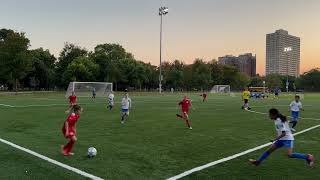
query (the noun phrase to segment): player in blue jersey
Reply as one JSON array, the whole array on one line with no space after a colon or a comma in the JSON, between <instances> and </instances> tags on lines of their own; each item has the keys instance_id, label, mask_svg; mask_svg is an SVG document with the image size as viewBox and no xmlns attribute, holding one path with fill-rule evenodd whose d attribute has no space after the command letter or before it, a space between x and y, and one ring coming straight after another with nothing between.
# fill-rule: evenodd
<instances>
[{"instance_id":1,"label":"player in blue jersey","mask_svg":"<svg viewBox=\"0 0 320 180\"><path fill-rule=\"evenodd\" d=\"M254 165L257 166L261 164L270 154L279 148L283 147L286 148L288 157L293 158L302 159L306 161L311 168L314 164L314 159L312 155L311 154L307 154L295 153L293 151L294 142L294 138L289 126L289 124L285 116L284 116L276 109L270 109L269 111L269 115L270 119L274 121L276 130L278 135L274 140L272 140L273 143L271 147L265 152L262 155L258 160L250 159L249 162Z\"/></svg>"},{"instance_id":2,"label":"player in blue jersey","mask_svg":"<svg viewBox=\"0 0 320 180\"><path fill-rule=\"evenodd\" d=\"M291 131L295 132L296 130L294 129L297 124L299 119L300 111L301 110L303 111L304 109L302 108L302 104L300 100L300 96L298 95L296 95L295 98L295 100L291 102L289 106L289 110L291 113L292 118L290 122L291 126Z\"/></svg>"}]
</instances>

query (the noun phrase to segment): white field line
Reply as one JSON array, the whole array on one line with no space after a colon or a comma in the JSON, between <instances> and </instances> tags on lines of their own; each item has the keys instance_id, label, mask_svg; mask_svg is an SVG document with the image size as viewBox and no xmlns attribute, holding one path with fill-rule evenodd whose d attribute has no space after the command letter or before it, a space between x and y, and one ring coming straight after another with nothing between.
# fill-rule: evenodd
<instances>
[{"instance_id":1,"label":"white field line","mask_svg":"<svg viewBox=\"0 0 320 180\"><path fill-rule=\"evenodd\" d=\"M274 105L258 105L256 106L249 106L252 107L273 107ZM281 105L282 104L278 105L275 105L276 108L277 107L283 107L281 106L285 107L287 107L285 106L289 107L289 105L283 105L285 104ZM302 105L305 107L312 107L312 105Z\"/></svg>"},{"instance_id":2,"label":"white field line","mask_svg":"<svg viewBox=\"0 0 320 180\"><path fill-rule=\"evenodd\" d=\"M9 107L13 108L14 106L6 104L0 104L0 106Z\"/></svg>"},{"instance_id":3,"label":"white field line","mask_svg":"<svg viewBox=\"0 0 320 180\"><path fill-rule=\"evenodd\" d=\"M273 144L270 142L247 150L233 155L229 156L225 158L220 159L209 163L192 169L184 172L175 176L169 178L166 180L176 180L182 178L191 174L216 165L232 160L250 153L264 148ZM316 125L316 126L311 127L294 134L294 136L296 136L312 130L320 127L320 125Z\"/></svg>"},{"instance_id":4,"label":"white field line","mask_svg":"<svg viewBox=\"0 0 320 180\"><path fill-rule=\"evenodd\" d=\"M102 178L98 177L83 171L65 164L62 163L52 159L40 154L33 151L20 146L10 142L1 138L0 137L0 142L1 142L15 148L20 150L37 157L41 159L49 162L56 165L73 172L85 177L88 178L95 180L103 180Z\"/></svg>"},{"instance_id":5,"label":"white field line","mask_svg":"<svg viewBox=\"0 0 320 180\"><path fill-rule=\"evenodd\" d=\"M251 110L246 110L249 112L253 113L266 115L267 113L260 112ZM299 117L302 119L306 119L311 120L320 121L320 119L314 118L310 118L306 117L308 118L303 117ZM291 118L293 117L289 116L287 117Z\"/></svg>"},{"instance_id":6,"label":"white field line","mask_svg":"<svg viewBox=\"0 0 320 180\"><path fill-rule=\"evenodd\" d=\"M21 108L36 107L46 107L61 106L66 106L66 107L70 104L66 103L64 104L50 104L38 105L34 104L21 106L16 106L5 104L0 104L0 106L3 106L13 108ZM87 103L79 103L79 105L84 105L88 106L86 105L102 104L106 104L108 103L96 102L91 104Z\"/></svg>"}]
</instances>

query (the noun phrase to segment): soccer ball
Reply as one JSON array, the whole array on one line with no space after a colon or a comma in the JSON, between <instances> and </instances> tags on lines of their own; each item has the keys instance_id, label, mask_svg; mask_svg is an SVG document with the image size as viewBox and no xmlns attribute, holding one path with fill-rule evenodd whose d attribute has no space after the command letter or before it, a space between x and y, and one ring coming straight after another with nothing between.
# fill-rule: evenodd
<instances>
[{"instance_id":1,"label":"soccer ball","mask_svg":"<svg viewBox=\"0 0 320 180\"><path fill-rule=\"evenodd\" d=\"M97 155L97 151L94 147L90 147L89 149L88 147L88 157L91 158L96 156Z\"/></svg>"}]
</instances>

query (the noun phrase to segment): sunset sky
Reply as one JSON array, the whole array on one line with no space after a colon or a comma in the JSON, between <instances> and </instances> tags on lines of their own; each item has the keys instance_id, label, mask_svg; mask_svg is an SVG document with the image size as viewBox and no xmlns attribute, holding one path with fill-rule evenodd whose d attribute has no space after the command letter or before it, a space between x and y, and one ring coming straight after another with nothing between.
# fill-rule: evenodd
<instances>
[{"instance_id":1,"label":"sunset sky","mask_svg":"<svg viewBox=\"0 0 320 180\"><path fill-rule=\"evenodd\" d=\"M206 60L216 59L227 54L237 55L243 53L251 52L257 55L257 73L265 74L265 37L267 33L271 33L278 29L286 29L290 34L301 37L301 73L315 67L320 67L320 0L27 0L0 0L1 4L0 19L0 28L9 28L19 31L24 31L31 42L32 48L44 47L57 56L63 47L65 42L71 42L91 50L99 43L118 43L124 46L128 51L133 53L137 59L157 65L159 64L159 23L158 8L162 5L169 6L169 13L164 19L164 60L171 61L178 59L190 64L196 58L202 58Z\"/></svg>"}]
</instances>

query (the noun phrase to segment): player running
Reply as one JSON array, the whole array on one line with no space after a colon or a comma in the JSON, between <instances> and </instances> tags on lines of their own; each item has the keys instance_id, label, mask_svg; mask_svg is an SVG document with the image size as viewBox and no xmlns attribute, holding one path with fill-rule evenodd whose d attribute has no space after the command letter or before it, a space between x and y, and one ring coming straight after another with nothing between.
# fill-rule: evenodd
<instances>
[{"instance_id":1,"label":"player running","mask_svg":"<svg viewBox=\"0 0 320 180\"><path fill-rule=\"evenodd\" d=\"M300 111L301 110L303 111L304 109L302 108L302 104L300 100L300 96L298 95L296 95L295 98L295 100L290 103L289 107L289 111L291 111L291 114L292 118L290 122L291 126L291 131L295 132L296 130L294 129L297 124L299 119Z\"/></svg>"},{"instance_id":2,"label":"player running","mask_svg":"<svg viewBox=\"0 0 320 180\"><path fill-rule=\"evenodd\" d=\"M208 93L204 92L200 95L202 97L202 101L205 102L207 99L207 94Z\"/></svg>"},{"instance_id":3,"label":"player running","mask_svg":"<svg viewBox=\"0 0 320 180\"><path fill-rule=\"evenodd\" d=\"M280 113L277 109L270 109L269 111L269 115L270 119L274 121L276 130L278 135L274 140L272 140L273 144L272 145L267 151L263 153L261 157L257 160L250 159L249 162L254 165L257 166L261 164L263 160L267 158L271 153L279 148L283 147L286 148L288 157L290 158L305 159L308 164L311 168L314 164L314 159L312 155L311 154L307 154L295 153L293 151L294 142L294 138L287 121L286 117L281 114Z\"/></svg>"},{"instance_id":4,"label":"player running","mask_svg":"<svg viewBox=\"0 0 320 180\"><path fill-rule=\"evenodd\" d=\"M276 87L278 88L275 88L274 93L275 98L278 99L279 98L280 88Z\"/></svg>"},{"instance_id":5,"label":"player running","mask_svg":"<svg viewBox=\"0 0 320 180\"><path fill-rule=\"evenodd\" d=\"M131 97L130 99L128 94L127 92L123 98L122 97L121 108L121 122L123 125L125 121L125 117L128 117L129 115L129 110L131 107Z\"/></svg>"},{"instance_id":6,"label":"player running","mask_svg":"<svg viewBox=\"0 0 320 180\"><path fill-rule=\"evenodd\" d=\"M249 107L249 102L250 94L251 94L249 90L247 89L249 88L244 88L246 89L242 92L242 96L243 104L242 109L248 110L252 109Z\"/></svg>"},{"instance_id":7,"label":"player running","mask_svg":"<svg viewBox=\"0 0 320 180\"><path fill-rule=\"evenodd\" d=\"M92 99L95 99L96 97L96 89L94 87L92 90Z\"/></svg>"},{"instance_id":8,"label":"player running","mask_svg":"<svg viewBox=\"0 0 320 180\"><path fill-rule=\"evenodd\" d=\"M69 109L64 112L67 114L71 111L71 110L73 106L77 104L77 96L76 96L74 91L72 91L71 95L68 97L69 101Z\"/></svg>"},{"instance_id":9,"label":"player running","mask_svg":"<svg viewBox=\"0 0 320 180\"><path fill-rule=\"evenodd\" d=\"M193 106L192 105L190 98L189 100L187 96L184 96L183 100L178 103L179 106L181 106L181 109L182 115L178 114L176 114L177 117L182 119L185 120L185 121L187 125L190 130L192 129L191 124L189 117L189 108Z\"/></svg>"},{"instance_id":10,"label":"player running","mask_svg":"<svg viewBox=\"0 0 320 180\"><path fill-rule=\"evenodd\" d=\"M111 111L114 106L114 97L115 97L112 91L111 92L108 96L108 106L107 106L110 111Z\"/></svg>"},{"instance_id":11,"label":"player running","mask_svg":"<svg viewBox=\"0 0 320 180\"><path fill-rule=\"evenodd\" d=\"M62 130L63 135L68 139L69 139L69 141L66 145L62 146L64 145L61 146L61 151L63 155L67 156L74 155L74 153L72 153L72 149L74 145L77 140L76 133L76 124L79 118L82 111L82 108L78 105L74 105L72 108L73 112L69 115L64 124Z\"/></svg>"}]
</instances>

